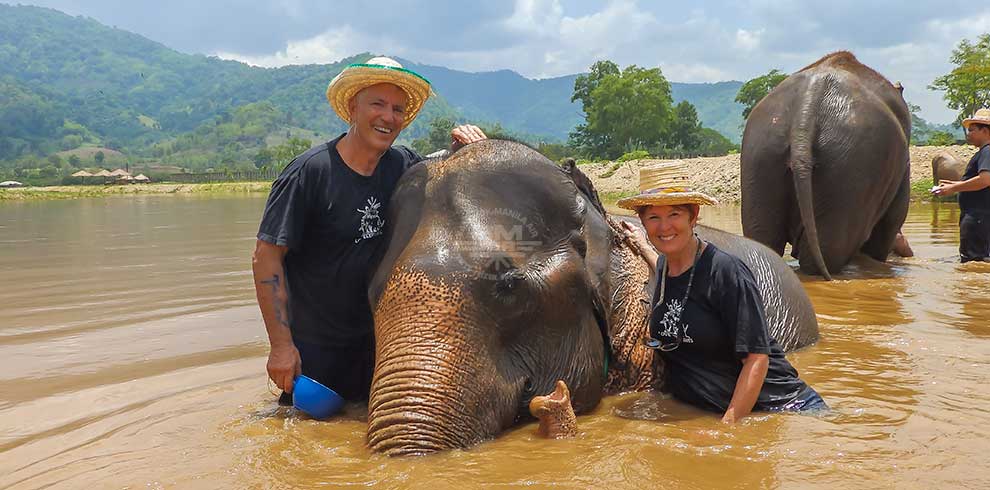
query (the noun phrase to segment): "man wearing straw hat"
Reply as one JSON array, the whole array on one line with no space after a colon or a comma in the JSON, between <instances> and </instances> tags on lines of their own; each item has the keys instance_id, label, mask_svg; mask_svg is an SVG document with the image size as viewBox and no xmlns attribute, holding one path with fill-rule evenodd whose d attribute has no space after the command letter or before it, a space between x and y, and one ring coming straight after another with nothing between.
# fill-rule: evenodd
<instances>
[{"instance_id":1,"label":"man wearing straw hat","mask_svg":"<svg viewBox=\"0 0 990 490\"><path fill-rule=\"evenodd\" d=\"M374 346L372 315L367 296L367 276L382 242L388 201L404 171L424 158L407 148L392 146L400 132L413 121L432 92L429 81L390 58L380 57L348 66L330 82L325 96L338 116L350 125L347 132L296 157L274 182L262 218L252 262L256 291L271 347L267 365L268 376L283 392L280 404L290 404L294 378L302 373L332 388L349 401L367 398L373 366ZM486 137L477 127L468 125L453 128L451 150Z\"/></svg>"},{"instance_id":2,"label":"man wearing straw hat","mask_svg":"<svg viewBox=\"0 0 990 490\"><path fill-rule=\"evenodd\" d=\"M933 194L943 196L959 193L958 202L960 209L960 257L962 262L977 261L990 262L990 109L981 108L971 117L963 120L962 124L966 132L967 141L979 149L968 163L961 181L940 180L939 185L932 189Z\"/></svg>"},{"instance_id":3,"label":"man wearing straw hat","mask_svg":"<svg viewBox=\"0 0 990 490\"><path fill-rule=\"evenodd\" d=\"M636 211L645 229L645 235L623 221L628 239L655 269L657 288L652 302L648 346L657 350L664 362L664 388L680 401L721 414L723 422L734 423L754 411L801 411L827 409L826 405L817 392L800 379L776 340L770 337L764 308L754 276L742 260L702 240L695 232L701 205L716 205L715 199L693 188L684 162L674 161L643 168L640 172L640 194L617 201L617 206Z\"/></svg>"}]
</instances>

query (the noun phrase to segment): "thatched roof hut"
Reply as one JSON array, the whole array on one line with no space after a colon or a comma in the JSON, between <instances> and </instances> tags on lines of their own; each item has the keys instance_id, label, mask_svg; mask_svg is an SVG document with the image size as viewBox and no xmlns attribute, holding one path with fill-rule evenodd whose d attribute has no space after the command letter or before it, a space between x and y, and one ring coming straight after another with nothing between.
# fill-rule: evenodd
<instances>
[{"instance_id":1,"label":"thatched roof hut","mask_svg":"<svg viewBox=\"0 0 990 490\"><path fill-rule=\"evenodd\" d=\"M143 174L139 174L133 178L135 181L144 182L149 182L151 178L149 178Z\"/></svg>"},{"instance_id":2,"label":"thatched roof hut","mask_svg":"<svg viewBox=\"0 0 990 490\"><path fill-rule=\"evenodd\" d=\"M109 177L113 175L109 172L109 171L105 169L101 169L100 171L92 175L96 177Z\"/></svg>"},{"instance_id":3,"label":"thatched roof hut","mask_svg":"<svg viewBox=\"0 0 990 490\"><path fill-rule=\"evenodd\" d=\"M70 175L73 177L91 177L94 175L84 170L80 170Z\"/></svg>"},{"instance_id":4,"label":"thatched roof hut","mask_svg":"<svg viewBox=\"0 0 990 490\"><path fill-rule=\"evenodd\" d=\"M120 177L125 176L129 176L132 174L122 169L117 169L109 173L110 176L118 176Z\"/></svg>"}]
</instances>

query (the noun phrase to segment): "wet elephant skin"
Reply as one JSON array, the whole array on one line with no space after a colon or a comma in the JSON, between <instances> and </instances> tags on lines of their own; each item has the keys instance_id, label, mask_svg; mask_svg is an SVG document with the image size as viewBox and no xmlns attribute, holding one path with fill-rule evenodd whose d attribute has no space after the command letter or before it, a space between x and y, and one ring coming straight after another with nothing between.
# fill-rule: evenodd
<instances>
[{"instance_id":1,"label":"wet elephant skin","mask_svg":"<svg viewBox=\"0 0 990 490\"><path fill-rule=\"evenodd\" d=\"M857 61L851 53L838 51L788 77L754 107L744 130L741 157L742 219L744 234L780 254L789 242L803 272L831 277L831 273L839 271L860 251L878 261L885 261L907 213L910 192L908 143L910 136L910 114L900 91L881 75Z\"/></svg>"}]
</instances>

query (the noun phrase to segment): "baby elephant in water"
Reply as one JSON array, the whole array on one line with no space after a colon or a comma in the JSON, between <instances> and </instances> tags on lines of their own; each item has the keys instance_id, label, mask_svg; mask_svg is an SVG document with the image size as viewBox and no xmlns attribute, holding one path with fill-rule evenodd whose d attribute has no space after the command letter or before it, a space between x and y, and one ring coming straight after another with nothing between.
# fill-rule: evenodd
<instances>
[{"instance_id":1,"label":"baby elephant in water","mask_svg":"<svg viewBox=\"0 0 990 490\"><path fill-rule=\"evenodd\" d=\"M533 413L546 421L546 433L555 436L574 433L572 414L589 412L606 393L654 388L661 366L642 341L647 335L650 271L644 260L627 245L615 222L608 218L590 182L575 166L561 168L523 144L490 140L472 144L447 158L418 165L403 176L392 198L386 227L387 246L369 286L369 298L374 312L376 361L368 408L368 444L374 451L394 455L422 454L453 448L468 447L495 436ZM818 338L811 306L788 301L801 284L781 287L780 274L775 268L762 276L776 277L777 293L767 293L771 307L782 312L780 341L792 348L809 344ZM780 258L767 251L782 266Z\"/></svg>"}]
</instances>

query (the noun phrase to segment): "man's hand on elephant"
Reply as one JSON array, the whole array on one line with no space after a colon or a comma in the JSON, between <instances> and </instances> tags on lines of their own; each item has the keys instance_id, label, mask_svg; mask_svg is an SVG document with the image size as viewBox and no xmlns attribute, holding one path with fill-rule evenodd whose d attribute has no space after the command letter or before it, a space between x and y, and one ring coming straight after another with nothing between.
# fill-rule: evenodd
<instances>
[{"instance_id":1,"label":"man's hand on elephant","mask_svg":"<svg viewBox=\"0 0 990 490\"><path fill-rule=\"evenodd\" d=\"M933 187L931 190L931 194L938 196L950 196L956 193L954 187L957 182L945 180L940 180L938 185Z\"/></svg>"},{"instance_id":2,"label":"man's hand on elephant","mask_svg":"<svg viewBox=\"0 0 990 490\"><path fill-rule=\"evenodd\" d=\"M487 139L487 137L481 129L474 125L462 125L454 127L451 131L451 137L452 141L450 147L450 151L453 152L468 144Z\"/></svg>"},{"instance_id":3,"label":"man's hand on elephant","mask_svg":"<svg viewBox=\"0 0 990 490\"><path fill-rule=\"evenodd\" d=\"M270 378L279 388L286 392L291 393L293 388L293 384L295 377L301 374L301 359L297 348L291 344L288 345L272 346L269 356L267 366L267 371Z\"/></svg>"}]
</instances>

